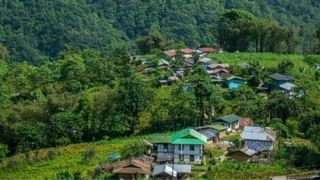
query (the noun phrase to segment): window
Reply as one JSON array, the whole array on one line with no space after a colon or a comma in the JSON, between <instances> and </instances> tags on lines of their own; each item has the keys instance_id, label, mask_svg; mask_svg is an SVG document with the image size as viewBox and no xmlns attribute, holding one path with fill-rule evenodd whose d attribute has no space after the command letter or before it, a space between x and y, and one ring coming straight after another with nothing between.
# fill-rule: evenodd
<instances>
[{"instance_id":1,"label":"window","mask_svg":"<svg viewBox=\"0 0 320 180\"><path fill-rule=\"evenodd\" d=\"M194 151L195 149L195 145L190 145L189 148L190 146L190 151Z\"/></svg>"},{"instance_id":2,"label":"window","mask_svg":"<svg viewBox=\"0 0 320 180\"><path fill-rule=\"evenodd\" d=\"M168 144L164 144L163 147L164 150L168 150Z\"/></svg>"},{"instance_id":3,"label":"window","mask_svg":"<svg viewBox=\"0 0 320 180\"><path fill-rule=\"evenodd\" d=\"M184 161L184 155L179 155L179 159L180 161Z\"/></svg>"},{"instance_id":4,"label":"window","mask_svg":"<svg viewBox=\"0 0 320 180\"><path fill-rule=\"evenodd\" d=\"M190 162L194 162L195 158L194 155L190 155Z\"/></svg>"},{"instance_id":5,"label":"window","mask_svg":"<svg viewBox=\"0 0 320 180\"><path fill-rule=\"evenodd\" d=\"M184 145L178 145L178 149L179 151L184 150Z\"/></svg>"}]
</instances>

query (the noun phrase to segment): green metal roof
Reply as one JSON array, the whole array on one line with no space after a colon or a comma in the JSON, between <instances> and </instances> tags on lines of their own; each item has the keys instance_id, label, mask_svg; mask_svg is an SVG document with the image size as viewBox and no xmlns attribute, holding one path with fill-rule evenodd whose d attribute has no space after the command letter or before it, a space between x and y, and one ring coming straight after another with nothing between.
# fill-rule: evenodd
<instances>
[{"instance_id":1,"label":"green metal roof","mask_svg":"<svg viewBox=\"0 0 320 180\"><path fill-rule=\"evenodd\" d=\"M230 114L230 115L225 116L219 119L220 120L221 120L228 123L232 123L237 121L241 119L241 117L234 114Z\"/></svg>"},{"instance_id":2,"label":"green metal roof","mask_svg":"<svg viewBox=\"0 0 320 180\"><path fill-rule=\"evenodd\" d=\"M222 131L227 129L227 127L219 124L215 124L209 127L211 127L212 128L219 131Z\"/></svg>"},{"instance_id":3,"label":"green metal roof","mask_svg":"<svg viewBox=\"0 0 320 180\"><path fill-rule=\"evenodd\" d=\"M171 143L174 144L207 144L207 140L206 136L190 128L179 131L171 136Z\"/></svg>"}]
</instances>

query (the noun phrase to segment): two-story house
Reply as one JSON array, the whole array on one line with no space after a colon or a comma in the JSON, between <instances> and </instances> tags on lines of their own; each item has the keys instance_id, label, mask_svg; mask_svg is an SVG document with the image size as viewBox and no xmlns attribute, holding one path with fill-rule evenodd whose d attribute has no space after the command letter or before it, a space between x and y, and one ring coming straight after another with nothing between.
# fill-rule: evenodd
<instances>
[{"instance_id":1,"label":"two-story house","mask_svg":"<svg viewBox=\"0 0 320 180\"><path fill-rule=\"evenodd\" d=\"M153 142L156 147L156 158L157 162L165 162L169 161L182 164L200 164L203 159L203 145L207 144L207 140L206 136L192 129L188 128L175 133L170 137L165 138L161 138Z\"/></svg>"}]
</instances>

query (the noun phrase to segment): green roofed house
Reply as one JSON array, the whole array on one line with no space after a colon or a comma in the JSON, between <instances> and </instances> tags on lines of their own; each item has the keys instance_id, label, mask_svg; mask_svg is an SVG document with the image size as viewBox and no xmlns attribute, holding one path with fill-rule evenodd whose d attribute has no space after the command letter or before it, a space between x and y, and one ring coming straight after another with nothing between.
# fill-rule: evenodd
<instances>
[{"instance_id":1,"label":"green roofed house","mask_svg":"<svg viewBox=\"0 0 320 180\"><path fill-rule=\"evenodd\" d=\"M241 118L240 116L234 114L230 114L230 115L225 116L218 119L217 123L221 124L222 125L227 127L228 128L227 131L230 132L233 130L235 130L239 129L239 122Z\"/></svg>"},{"instance_id":2,"label":"green roofed house","mask_svg":"<svg viewBox=\"0 0 320 180\"><path fill-rule=\"evenodd\" d=\"M201 164L203 157L203 145L207 144L207 140L206 136L192 129L188 128L180 131L173 134L169 137L159 137L151 141L156 146L157 162L163 162L174 161L175 163L192 164Z\"/></svg>"}]
</instances>

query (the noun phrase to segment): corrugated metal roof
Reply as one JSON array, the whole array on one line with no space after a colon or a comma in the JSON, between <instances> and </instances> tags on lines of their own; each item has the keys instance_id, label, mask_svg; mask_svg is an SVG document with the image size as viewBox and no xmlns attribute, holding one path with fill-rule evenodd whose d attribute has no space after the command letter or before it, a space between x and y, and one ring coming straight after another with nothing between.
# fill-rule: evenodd
<instances>
[{"instance_id":1,"label":"corrugated metal roof","mask_svg":"<svg viewBox=\"0 0 320 180\"><path fill-rule=\"evenodd\" d=\"M273 134L267 132L264 128L249 126L248 126L244 128L244 130L241 135L241 138L245 140L252 140L269 141L275 141L275 137L276 138Z\"/></svg>"},{"instance_id":2,"label":"corrugated metal roof","mask_svg":"<svg viewBox=\"0 0 320 180\"><path fill-rule=\"evenodd\" d=\"M289 91L293 90L296 85L292 83L286 82L288 83L281 84L279 87L285 90Z\"/></svg>"},{"instance_id":3,"label":"corrugated metal roof","mask_svg":"<svg viewBox=\"0 0 320 180\"><path fill-rule=\"evenodd\" d=\"M231 114L220 118L220 120L224 121L228 123L232 123L240 120L242 118L240 116L233 114Z\"/></svg>"},{"instance_id":4,"label":"corrugated metal roof","mask_svg":"<svg viewBox=\"0 0 320 180\"><path fill-rule=\"evenodd\" d=\"M206 136L205 136L198 132L190 128L188 128L183 130L182 130L172 135L171 140L172 144L207 144L207 140Z\"/></svg>"},{"instance_id":5,"label":"corrugated metal roof","mask_svg":"<svg viewBox=\"0 0 320 180\"><path fill-rule=\"evenodd\" d=\"M172 165L170 164L166 164L162 165L155 165L153 171L152 175L155 176L160 174L165 173L172 176L173 173L174 175L174 177L176 177L178 173L189 174L191 173L191 165L177 164L174 165L174 170L172 169Z\"/></svg>"},{"instance_id":6,"label":"corrugated metal roof","mask_svg":"<svg viewBox=\"0 0 320 180\"><path fill-rule=\"evenodd\" d=\"M271 78L275 80L288 81L294 80L294 78L289 76L284 75L279 73L275 73L269 76L271 77Z\"/></svg>"}]
</instances>

